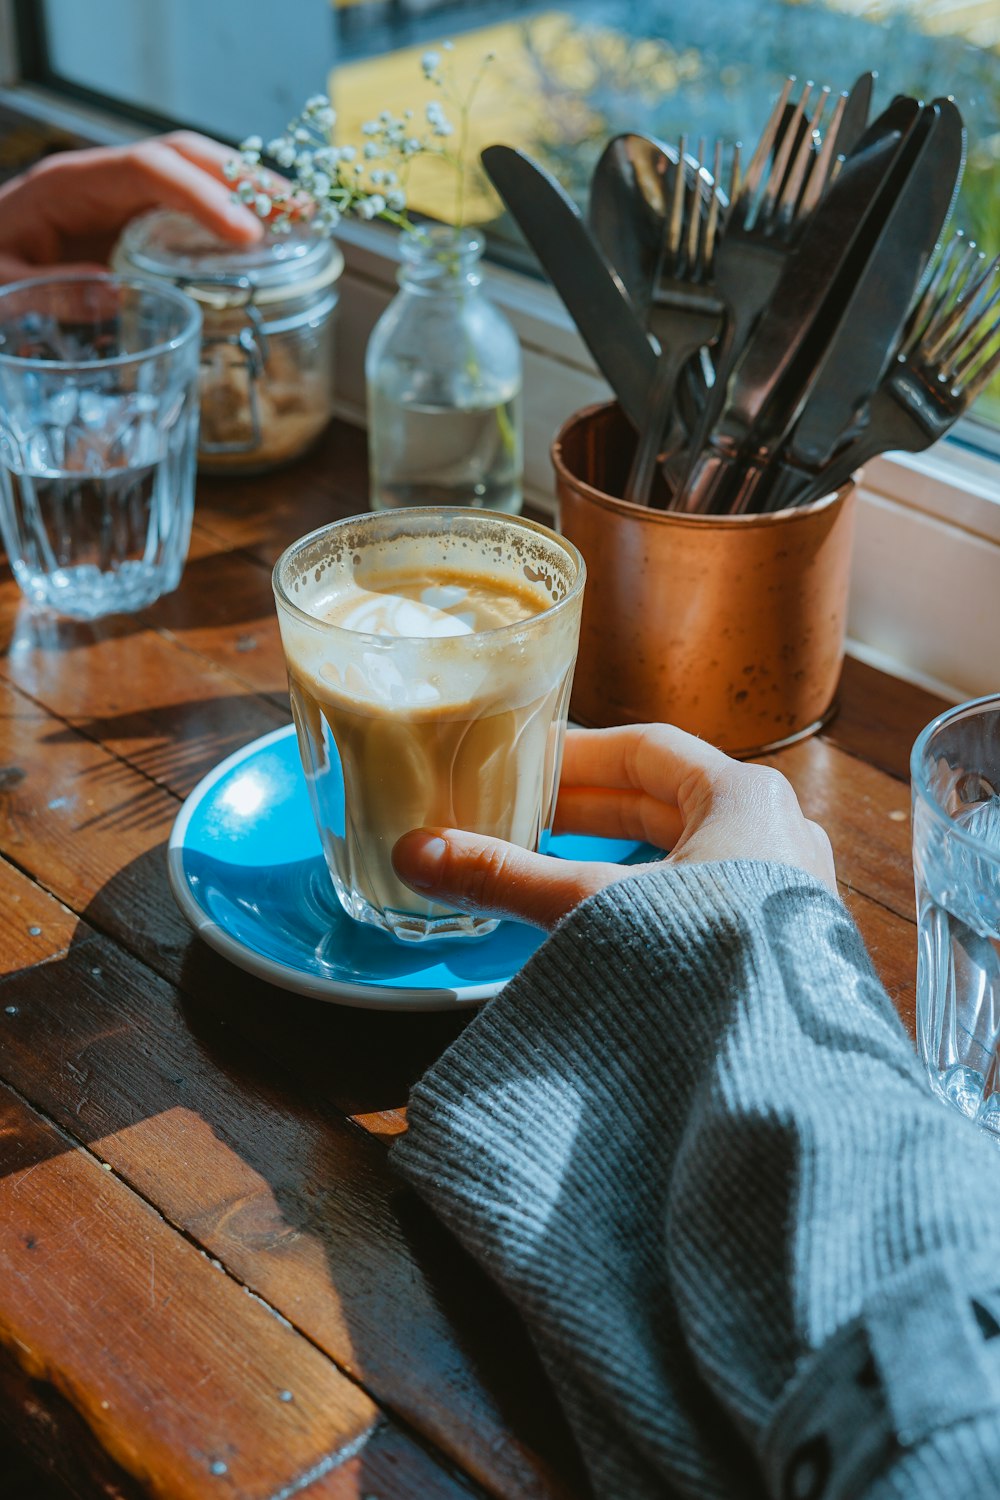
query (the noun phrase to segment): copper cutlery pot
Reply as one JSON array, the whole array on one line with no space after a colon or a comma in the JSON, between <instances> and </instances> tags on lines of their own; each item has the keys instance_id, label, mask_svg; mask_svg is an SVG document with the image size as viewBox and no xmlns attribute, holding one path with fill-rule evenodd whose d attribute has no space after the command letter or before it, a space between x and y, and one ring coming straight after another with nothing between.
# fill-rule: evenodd
<instances>
[{"instance_id":1,"label":"copper cutlery pot","mask_svg":"<svg viewBox=\"0 0 1000 1500\"><path fill-rule=\"evenodd\" d=\"M562 531L582 552L588 571L571 715L587 726L654 721L672 722L737 756L757 755L813 733L832 715L843 656L854 514L854 482L807 506L768 514L699 516L640 507L620 499L635 444L635 435L616 403L583 408L566 422L552 445Z\"/></svg>"}]
</instances>

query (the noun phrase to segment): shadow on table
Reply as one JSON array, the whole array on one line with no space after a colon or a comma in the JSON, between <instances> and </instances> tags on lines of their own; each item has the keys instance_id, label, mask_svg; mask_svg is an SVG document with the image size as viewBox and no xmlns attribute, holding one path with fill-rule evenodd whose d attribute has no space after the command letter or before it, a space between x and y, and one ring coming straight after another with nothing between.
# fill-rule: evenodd
<instances>
[{"instance_id":1,"label":"shadow on table","mask_svg":"<svg viewBox=\"0 0 1000 1500\"><path fill-rule=\"evenodd\" d=\"M178 588L138 612L109 615L88 622L33 608L22 598L4 629L0 649L26 651L43 649L51 654L69 652L155 630L167 630L181 634L188 630L204 631L266 621L270 625L275 619L269 572L261 562L240 549L225 549L187 559ZM6 586L16 598L16 586L10 580Z\"/></svg>"},{"instance_id":2,"label":"shadow on table","mask_svg":"<svg viewBox=\"0 0 1000 1500\"><path fill-rule=\"evenodd\" d=\"M329 1354L389 1412L504 1493L567 1497L588 1493L568 1429L516 1313L417 1197L393 1177L379 1133L389 1136L403 1128L399 1111L413 1082L467 1024L469 1013L407 1014L355 1011L289 994L234 968L195 937L176 911L166 878L165 848L161 845L130 862L95 894L66 956L0 980L0 1025L7 1005L17 1008L3 1034L0 1074L62 1129L112 1159L127 1182L139 1170L143 1193L211 1255ZM393 1492L379 1442L349 1460L361 1494ZM51 1154L52 1137L31 1159L0 1138L0 1175L28 1170ZM142 1122L156 1118L146 1150ZM115 1157L119 1132L127 1142L121 1163ZM348 1117L365 1116L366 1131Z\"/></svg>"},{"instance_id":3,"label":"shadow on table","mask_svg":"<svg viewBox=\"0 0 1000 1500\"><path fill-rule=\"evenodd\" d=\"M156 801L164 788L182 797L223 760L259 737L292 721L284 695L275 695L278 701L264 700L254 694L238 694L181 700L165 706L139 707L108 714L73 716L73 723L46 733L42 744L55 745L77 743L81 734L108 747L118 759L106 759L81 774L81 780L97 788L97 809L91 821L113 827L120 818L125 826L146 826L150 815L155 822ZM151 782L116 802L113 790L118 782L136 781L136 769Z\"/></svg>"},{"instance_id":4,"label":"shadow on table","mask_svg":"<svg viewBox=\"0 0 1000 1500\"><path fill-rule=\"evenodd\" d=\"M497 1290L410 1189L385 1176L384 1145L354 1129L351 1143L328 1123L345 1115L363 1118L369 1132L391 1138L402 1126L397 1111L405 1105L411 1086L471 1021L473 1010L429 1013L370 1012L289 994L238 970L196 938L185 952L178 1002L191 1034L238 1090L271 1098L280 1110L310 1115L308 1154L302 1157L300 1180L292 1182L282 1162L268 1175L281 1220L288 1230L321 1243L352 1342L354 1372L373 1393L426 1433L419 1405L444 1401L434 1416L446 1426L481 1424L480 1439L491 1448L502 1433L516 1434L502 1463L517 1493L587 1495L572 1439L519 1319ZM362 1454L360 1493L383 1493L385 1474L367 1475ZM387 1390L388 1365L408 1365L401 1390ZM374 1167L378 1177L358 1203L356 1185ZM353 1193L344 1191L345 1161L358 1160L349 1172ZM538 1467L552 1479L539 1489ZM373 1350L374 1334L385 1346ZM403 1372L394 1369L390 1388ZM373 1216L361 1223L358 1210Z\"/></svg>"}]
</instances>

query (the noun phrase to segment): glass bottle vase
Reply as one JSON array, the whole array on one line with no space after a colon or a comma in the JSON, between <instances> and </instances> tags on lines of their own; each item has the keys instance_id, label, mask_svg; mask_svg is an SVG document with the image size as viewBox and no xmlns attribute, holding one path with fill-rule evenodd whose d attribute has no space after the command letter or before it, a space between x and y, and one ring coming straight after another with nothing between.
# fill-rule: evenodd
<instances>
[{"instance_id":1,"label":"glass bottle vase","mask_svg":"<svg viewBox=\"0 0 1000 1500\"><path fill-rule=\"evenodd\" d=\"M512 327L481 286L482 240L468 232L439 225L402 236L399 290L373 329L366 354L371 509L450 504L517 513L521 510L523 469L521 348Z\"/></svg>"}]
</instances>

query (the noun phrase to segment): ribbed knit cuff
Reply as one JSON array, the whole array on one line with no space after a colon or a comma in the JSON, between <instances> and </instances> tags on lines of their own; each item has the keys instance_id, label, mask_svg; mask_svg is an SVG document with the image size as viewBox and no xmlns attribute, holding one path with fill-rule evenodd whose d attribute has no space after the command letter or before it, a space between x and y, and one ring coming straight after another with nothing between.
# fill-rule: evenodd
<instances>
[{"instance_id":1,"label":"ribbed knit cuff","mask_svg":"<svg viewBox=\"0 0 1000 1500\"><path fill-rule=\"evenodd\" d=\"M885 1499L952 1496L950 1488L930 1488L945 1450L972 1476L985 1440L984 1412L1000 1409L1000 1385L982 1381L1000 1343L983 1350L973 1300L992 1296L988 1268L1000 1235L995 1149L935 1099L846 909L824 886L791 867L755 862L663 866L610 887L577 908L412 1091L408 1132L393 1149L395 1163L500 1285L525 1319L587 1457L597 1493L646 1500L670 1491L707 1500L759 1496L763 1473L773 1495L852 1497L858 1485L883 1484ZM812 1461L827 1467L824 1489L813 1489ZM862 1341L841 1360L856 1319Z\"/></svg>"},{"instance_id":2,"label":"ribbed knit cuff","mask_svg":"<svg viewBox=\"0 0 1000 1500\"><path fill-rule=\"evenodd\" d=\"M941 1496L996 1495L995 1463L1000 1446L1000 1279L992 1246L974 1254L939 1254L916 1262L882 1284L858 1317L842 1327L817 1351L805 1359L779 1401L762 1443L762 1462L769 1495L822 1496L824 1500L852 1500L861 1495ZM932 1487L931 1475L947 1473L946 1462L956 1465L956 1487ZM983 1463L983 1452L992 1453L992 1463Z\"/></svg>"},{"instance_id":3,"label":"ribbed knit cuff","mask_svg":"<svg viewBox=\"0 0 1000 1500\"><path fill-rule=\"evenodd\" d=\"M997 1413L990 1413L938 1432L914 1449L900 1453L865 1495L865 1500L996 1500L1000 1470L1000 1438Z\"/></svg>"},{"instance_id":4,"label":"ribbed knit cuff","mask_svg":"<svg viewBox=\"0 0 1000 1500\"><path fill-rule=\"evenodd\" d=\"M767 911L796 903L804 924L801 959L808 967L829 940L832 918L840 948L854 947L852 957L872 1021L902 1072L917 1073L909 1041L870 965L857 931L841 903L818 881L794 867L757 861L729 861L664 867L608 887L577 907L494 1001L488 1004L412 1090L408 1132L393 1149L396 1166L428 1188L434 1179L460 1188L477 1169L476 1134L470 1123L477 1116L486 1129L484 1163L487 1180L493 1175L500 1138L506 1136L533 1167L532 1138L539 1135L541 1159L551 1156L544 1133L558 1126L544 1120L546 1088L541 1075L550 1072L587 1094L590 1113L605 1112L609 1121L647 1097L664 1099L662 1127L683 1125L697 1077L710 1060L734 1000L747 1005L762 986L773 985L772 959L780 966L787 935ZM456 1158L453 1135L458 1111L470 1155ZM538 1090L522 1064L531 1055L540 1059ZM532 1212L533 1191L524 1201L525 1212Z\"/></svg>"},{"instance_id":5,"label":"ribbed knit cuff","mask_svg":"<svg viewBox=\"0 0 1000 1500\"><path fill-rule=\"evenodd\" d=\"M491 1001L414 1087L408 1107L409 1131L393 1145L393 1161L460 1231L467 1201L471 1229L481 1225L498 1174L512 1174L519 1178L517 1222L502 1225L512 1253L533 1219L547 1220L546 1197L560 1185L546 1182L547 1170L560 1162L559 1135L575 1128L566 1118L566 1097L572 1097L611 1133L628 1112L662 1099L660 1125L675 1136L683 1126L694 1090L711 1059L730 1004L719 997L739 993L749 997L766 977L753 971L758 960L770 957L747 939L770 899L799 899L838 911L846 928L854 928L842 906L819 881L792 867L748 860L665 867L609 886L576 908L495 1000ZM884 1023L906 1055L909 1046L887 998L881 995ZM625 1189L648 1198L645 1164L637 1159ZM501 1237L499 1221L490 1236Z\"/></svg>"}]
</instances>

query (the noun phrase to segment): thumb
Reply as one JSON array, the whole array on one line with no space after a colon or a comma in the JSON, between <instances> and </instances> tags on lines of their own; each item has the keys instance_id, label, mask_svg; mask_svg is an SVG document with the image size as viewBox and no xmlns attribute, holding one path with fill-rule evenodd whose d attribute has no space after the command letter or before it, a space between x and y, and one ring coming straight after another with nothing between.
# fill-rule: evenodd
<instances>
[{"instance_id":1,"label":"thumb","mask_svg":"<svg viewBox=\"0 0 1000 1500\"><path fill-rule=\"evenodd\" d=\"M404 835L393 848L392 863L399 878L416 890L469 911L511 917L549 930L577 904L606 885L635 873L635 869L612 864L572 862L537 854L501 840L453 829L418 829Z\"/></svg>"}]
</instances>

